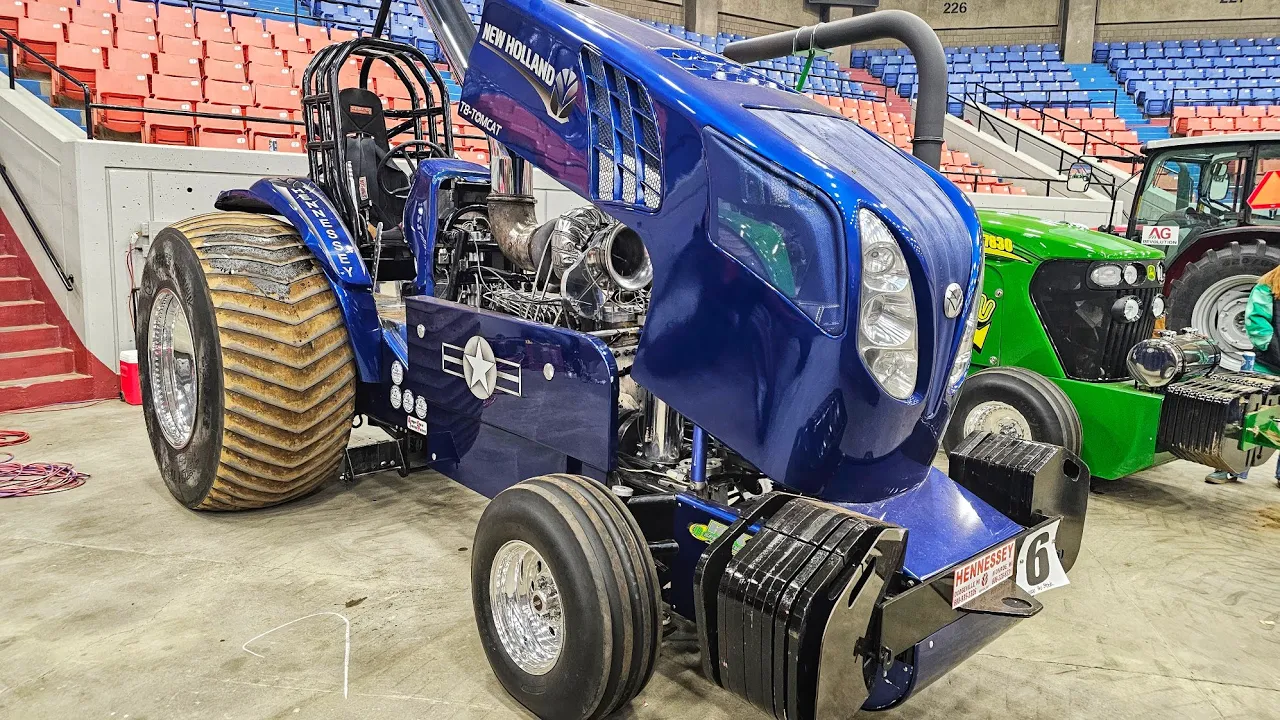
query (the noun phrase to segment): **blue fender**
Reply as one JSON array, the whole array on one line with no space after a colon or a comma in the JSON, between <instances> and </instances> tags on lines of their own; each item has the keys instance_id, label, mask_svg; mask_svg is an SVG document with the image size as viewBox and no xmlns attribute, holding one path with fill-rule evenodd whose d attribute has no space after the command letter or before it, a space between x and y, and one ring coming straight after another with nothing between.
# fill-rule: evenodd
<instances>
[{"instance_id":1,"label":"blue fender","mask_svg":"<svg viewBox=\"0 0 1280 720\"><path fill-rule=\"evenodd\" d=\"M242 204L247 199L260 201L285 218L297 229L304 243L312 252L327 277L341 307L357 364L360 381L372 383L380 381L382 334L373 293L372 281L350 233L324 192L309 179L297 177L259 179L247 190L230 191L219 198L219 206Z\"/></svg>"},{"instance_id":2,"label":"blue fender","mask_svg":"<svg viewBox=\"0 0 1280 720\"><path fill-rule=\"evenodd\" d=\"M487 183L491 177L488 169L472 162L453 159L436 158L424 160L420 162L406 205L404 221L404 231L416 258L417 278L414 284L414 294L432 295L434 290L434 266L436 234L439 227L439 190L442 183L448 180L459 180L478 183Z\"/></svg>"}]
</instances>

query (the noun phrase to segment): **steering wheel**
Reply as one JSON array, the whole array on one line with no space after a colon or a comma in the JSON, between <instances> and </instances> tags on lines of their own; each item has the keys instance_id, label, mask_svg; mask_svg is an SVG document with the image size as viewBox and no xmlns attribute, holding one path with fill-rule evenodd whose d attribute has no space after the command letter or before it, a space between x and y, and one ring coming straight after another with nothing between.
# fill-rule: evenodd
<instances>
[{"instance_id":1,"label":"steering wheel","mask_svg":"<svg viewBox=\"0 0 1280 720\"><path fill-rule=\"evenodd\" d=\"M398 144L383 157L375 172L379 187L383 193L401 199L407 199L412 184L407 184L402 188L392 189L387 187L385 179L387 174L382 171L396 158L403 158L408 164L411 170L410 177L417 174L418 161L435 157L448 158L449 154L439 145L433 142L424 140L411 140Z\"/></svg>"}]
</instances>

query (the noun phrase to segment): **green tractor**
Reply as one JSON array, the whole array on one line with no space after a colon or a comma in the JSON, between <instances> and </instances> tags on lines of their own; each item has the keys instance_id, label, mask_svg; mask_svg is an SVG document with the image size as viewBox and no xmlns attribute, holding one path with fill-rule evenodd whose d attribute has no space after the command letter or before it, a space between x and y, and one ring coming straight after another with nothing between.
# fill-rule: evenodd
<instances>
[{"instance_id":1,"label":"green tractor","mask_svg":"<svg viewBox=\"0 0 1280 720\"><path fill-rule=\"evenodd\" d=\"M1157 320L1164 314L1164 254L1161 250L1070 224L999 212L982 211L986 266L969 375L956 401L942 444L949 450L975 429L1060 445L1080 455L1095 478L1116 479L1178 457L1236 473L1265 461L1280 440L1280 380L1220 368L1222 354L1214 340L1192 329L1156 332Z\"/></svg>"}]
</instances>

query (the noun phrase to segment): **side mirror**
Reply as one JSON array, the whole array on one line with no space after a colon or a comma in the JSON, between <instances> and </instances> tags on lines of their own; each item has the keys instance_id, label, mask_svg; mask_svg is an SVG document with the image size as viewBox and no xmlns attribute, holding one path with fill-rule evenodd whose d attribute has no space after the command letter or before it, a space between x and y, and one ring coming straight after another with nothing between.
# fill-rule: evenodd
<instances>
[{"instance_id":1,"label":"side mirror","mask_svg":"<svg viewBox=\"0 0 1280 720\"><path fill-rule=\"evenodd\" d=\"M1092 172L1092 168L1088 163L1078 162L1070 166L1068 170L1066 187L1069 192L1080 193L1086 192L1089 188L1091 184Z\"/></svg>"}]
</instances>

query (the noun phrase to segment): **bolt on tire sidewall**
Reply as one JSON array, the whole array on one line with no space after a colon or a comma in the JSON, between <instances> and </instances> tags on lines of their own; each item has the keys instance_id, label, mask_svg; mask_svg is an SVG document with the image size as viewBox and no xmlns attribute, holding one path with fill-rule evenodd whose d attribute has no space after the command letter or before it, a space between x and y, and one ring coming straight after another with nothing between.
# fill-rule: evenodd
<instances>
[{"instance_id":1,"label":"bolt on tire sidewall","mask_svg":"<svg viewBox=\"0 0 1280 720\"><path fill-rule=\"evenodd\" d=\"M472 595L478 630L491 667L506 690L540 718L590 718L602 700L606 683L603 667L607 670L611 635L607 596L591 570L593 563L551 501L530 491L507 492L495 497L481 518L473 546L472 565ZM560 654L554 666L543 675L525 673L506 652L496 630L490 594L491 567L499 550L510 540L524 541L537 551L549 567L558 587L564 620Z\"/></svg>"},{"instance_id":2,"label":"bolt on tire sidewall","mask_svg":"<svg viewBox=\"0 0 1280 720\"><path fill-rule=\"evenodd\" d=\"M221 451L223 386L218 328L211 299L198 258L187 240L176 230L165 228L153 241L142 277L137 306L135 340L139 353L139 369L145 421L153 451L166 485L175 498L191 509L202 502L215 480ZM189 441L180 449L173 448L165 439L152 410L155 406L157 392L152 383L154 359L151 353L151 317L157 297L166 289L176 295L185 314L194 340L195 374L198 389L194 424Z\"/></svg>"}]
</instances>

